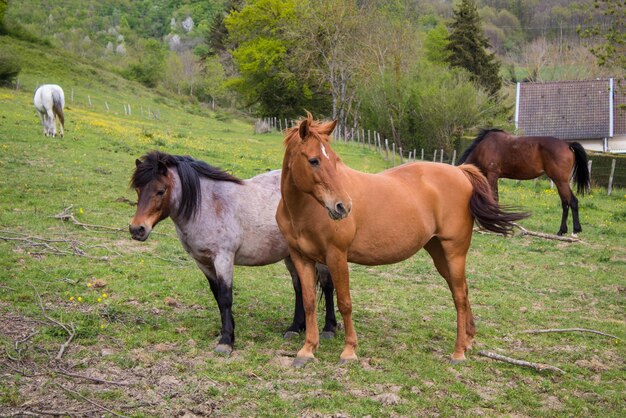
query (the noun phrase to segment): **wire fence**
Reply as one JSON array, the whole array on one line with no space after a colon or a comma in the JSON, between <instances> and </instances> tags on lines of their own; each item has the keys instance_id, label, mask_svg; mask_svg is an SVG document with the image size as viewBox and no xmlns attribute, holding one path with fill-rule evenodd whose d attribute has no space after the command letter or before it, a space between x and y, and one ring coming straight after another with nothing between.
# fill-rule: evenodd
<instances>
[{"instance_id":1,"label":"wire fence","mask_svg":"<svg viewBox=\"0 0 626 418\"><path fill-rule=\"evenodd\" d=\"M350 128L339 126L333 131L333 140L357 144L377 152L394 166L415 161L431 161L456 165L458 157L471 142L463 141L459 144L460 149L449 151L442 149L427 149L421 148L405 149L394 142L382 137L378 131ZM626 155L590 153L589 158L589 165L592 186L605 189L609 195L617 188L626 189ZM299 121L270 117L259 119L255 125L255 131L261 133L275 131L281 132L285 129L296 126Z\"/></svg>"}]
</instances>

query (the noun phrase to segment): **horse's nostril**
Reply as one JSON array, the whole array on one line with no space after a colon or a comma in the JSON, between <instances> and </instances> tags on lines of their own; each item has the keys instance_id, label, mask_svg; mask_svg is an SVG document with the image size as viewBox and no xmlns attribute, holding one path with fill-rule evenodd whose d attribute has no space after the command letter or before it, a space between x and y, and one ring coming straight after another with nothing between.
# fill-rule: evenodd
<instances>
[{"instance_id":1,"label":"horse's nostril","mask_svg":"<svg viewBox=\"0 0 626 418\"><path fill-rule=\"evenodd\" d=\"M344 203L339 202L336 206L336 211L341 214L347 213L346 212L346 210L343 204Z\"/></svg>"},{"instance_id":2,"label":"horse's nostril","mask_svg":"<svg viewBox=\"0 0 626 418\"><path fill-rule=\"evenodd\" d=\"M138 235L142 235L144 234L146 230L144 226L142 225L137 226L133 225L129 225L129 230L131 234L135 236Z\"/></svg>"}]
</instances>

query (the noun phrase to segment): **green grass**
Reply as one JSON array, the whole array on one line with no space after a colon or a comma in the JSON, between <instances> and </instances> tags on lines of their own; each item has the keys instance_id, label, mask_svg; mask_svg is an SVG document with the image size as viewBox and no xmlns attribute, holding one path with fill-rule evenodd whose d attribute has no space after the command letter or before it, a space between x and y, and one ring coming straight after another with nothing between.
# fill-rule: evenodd
<instances>
[{"instance_id":1,"label":"green grass","mask_svg":"<svg viewBox=\"0 0 626 418\"><path fill-rule=\"evenodd\" d=\"M136 196L127 187L135 159L151 149L195 156L244 178L280 166L283 152L280 134L253 135L251 121L219 116L198 106L162 96L68 56L42 53L39 47L0 37L0 47L18 53L25 61L20 90L0 89L0 238L0 402L0 414L22 411L85 411L95 407L63 387L127 416L171 416L185 413L227 416L281 416L326 415L371 416L624 416L626 412L626 324L626 190L615 190L610 198L601 189L581 198L582 243L568 243L519 235L508 239L489 234L475 234L467 263L470 297L477 324L477 349L498 352L511 357L561 367L567 374L543 373L469 354L467 362L453 366L448 361L455 339L455 314L449 290L424 251L397 265L375 267L351 265L351 284L360 362L339 367L343 332L334 340L322 342L315 362L297 370L289 365L304 339L284 340L281 335L291 320L293 298L290 279L283 265L235 269L234 302L237 341L233 355L226 358L213 353L219 330L219 313L205 279L178 242L170 219L160 224L146 243L132 242L126 230ZM528 230L555 233L560 221L560 201L547 181L500 181L501 202L530 209L534 215L521 223ZM75 87L75 103L68 106L66 138L44 138L31 101L35 82L43 83L45 71L53 72L45 81ZM351 167L375 173L387 166L377 155L353 144L334 144L334 148ZM63 330L45 320L34 289L40 294L48 316L76 327L76 335L59 364L53 360L67 336ZM618 336L620 340L587 333L524 334L525 329L586 327ZM54 217L69 207L79 222L120 229L87 229ZM59 367L77 374L129 384L125 386L101 384L60 374ZM161 119L149 119L136 109L160 109ZM131 102L133 116L124 116L122 104ZM93 108L77 97L92 96ZM170 306L165 298L175 298L179 306ZM119 110L106 112L102 101ZM44 239L50 247L31 245Z\"/></svg>"}]
</instances>

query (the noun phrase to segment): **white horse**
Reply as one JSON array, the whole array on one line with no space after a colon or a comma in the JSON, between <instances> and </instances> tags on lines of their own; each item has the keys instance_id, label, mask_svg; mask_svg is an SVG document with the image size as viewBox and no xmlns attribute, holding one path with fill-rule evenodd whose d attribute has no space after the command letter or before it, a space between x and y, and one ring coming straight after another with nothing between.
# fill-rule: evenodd
<instances>
[{"instance_id":1,"label":"white horse","mask_svg":"<svg viewBox=\"0 0 626 418\"><path fill-rule=\"evenodd\" d=\"M34 105L42 122L43 128L43 132L45 136L56 136L56 124L55 115L58 116L60 124L60 136L64 137L64 117L63 110L65 101L64 98L64 92L60 86L52 84L41 85L35 92L34 99Z\"/></svg>"}]
</instances>

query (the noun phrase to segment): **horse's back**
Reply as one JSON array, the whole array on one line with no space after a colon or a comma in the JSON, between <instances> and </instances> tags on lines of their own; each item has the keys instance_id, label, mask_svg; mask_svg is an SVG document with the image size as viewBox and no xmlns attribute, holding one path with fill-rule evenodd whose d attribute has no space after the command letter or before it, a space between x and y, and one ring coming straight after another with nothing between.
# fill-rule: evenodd
<instances>
[{"instance_id":1,"label":"horse's back","mask_svg":"<svg viewBox=\"0 0 626 418\"><path fill-rule=\"evenodd\" d=\"M35 92L33 100L35 107L40 111L45 111L46 108L51 106L54 101L54 96L56 95L61 106L63 108L65 103L64 96L64 91L59 85L55 84L45 84L38 87Z\"/></svg>"},{"instance_id":2,"label":"horse's back","mask_svg":"<svg viewBox=\"0 0 626 418\"><path fill-rule=\"evenodd\" d=\"M472 218L469 212L469 202L472 192L472 185L459 167L439 163L417 162L390 169L378 174L357 176L358 180L353 181L353 216L357 226L354 240L349 251L349 260L362 264L383 264L394 263L408 258L421 248L434 236L440 236L452 239L462 231L471 233Z\"/></svg>"}]
</instances>

